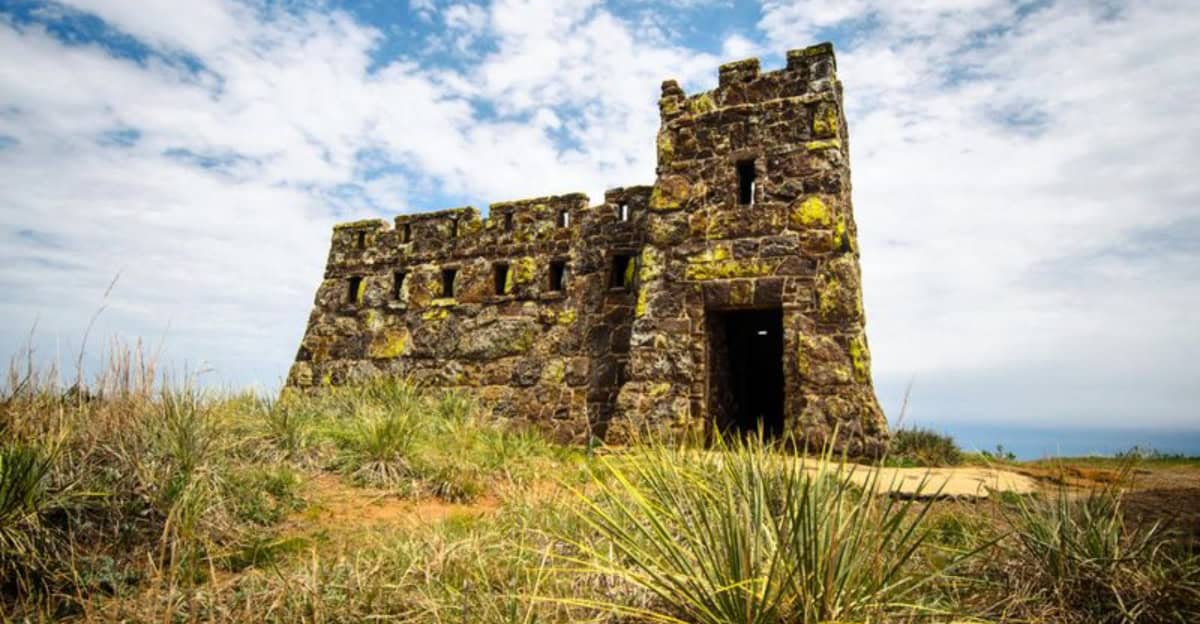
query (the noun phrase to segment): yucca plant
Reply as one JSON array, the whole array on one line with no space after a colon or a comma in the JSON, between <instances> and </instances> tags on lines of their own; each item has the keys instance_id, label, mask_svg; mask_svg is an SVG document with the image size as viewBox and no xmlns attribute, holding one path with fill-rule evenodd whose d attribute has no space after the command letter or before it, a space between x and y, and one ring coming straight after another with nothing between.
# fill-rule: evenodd
<instances>
[{"instance_id":1,"label":"yucca plant","mask_svg":"<svg viewBox=\"0 0 1200 624\"><path fill-rule=\"evenodd\" d=\"M723 623L826 622L912 609L916 590L937 571L919 571L907 565L928 536L923 523L929 504L879 497L878 470L852 467L826 453L820 460L777 454L759 440L718 442L714 451L697 451L652 444L628 455L600 458L601 470L584 491L580 516L597 538L584 541L566 534L559 538L573 546L566 570L607 576L639 588L654 598L643 607L587 601L593 607L653 621ZM853 470L869 470L860 487L852 484Z\"/></svg>"},{"instance_id":2,"label":"yucca plant","mask_svg":"<svg viewBox=\"0 0 1200 624\"><path fill-rule=\"evenodd\" d=\"M411 471L411 459L420 431L418 416L406 406L393 406L383 407L364 401L356 405L353 416L337 424L330 434L340 449L338 463L343 471L362 482L390 486L400 485L409 478Z\"/></svg>"},{"instance_id":3,"label":"yucca plant","mask_svg":"<svg viewBox=\"0 0 1200 624\"><path fill-rule=\"evenodd\" d=\"M309 403L292 400L277 401L270 398L258 398L257 409L264 419L268 435L272 442L289 457L293 457L310 444L315 417Z\"/></svg>"},{"instance_id":4,"label":"yucca plant","mask_svg":"<svg viewBox=\"0 0 1200 624\"><path fill-rule=\"evenodd\" d=\"M1063 616L1089 622L1190 622L1200 618L1200 558L1185 552L1158 523L1139 526L1126 525L1120 486L1112 484L1080 496L1061 485L1051 497L1018 498L1003 510L1012 535L1010 556L1041 589ZM1126 465L1118 482L1126 482L1133 466Z\"/></svg>"}]
</instances>

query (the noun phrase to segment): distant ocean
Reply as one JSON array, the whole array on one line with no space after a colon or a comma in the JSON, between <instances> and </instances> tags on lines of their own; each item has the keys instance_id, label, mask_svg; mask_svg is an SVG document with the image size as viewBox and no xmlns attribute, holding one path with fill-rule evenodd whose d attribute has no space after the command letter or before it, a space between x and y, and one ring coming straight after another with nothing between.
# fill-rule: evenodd
<instances>
[{"instance_id":1,"label":"distant ocean","mask_svg":"<svg viewBox=\"0 0 1200 624\"><path fill-rule=\"evenodd\" d=\"M968 424L961 423L948 425L916 423L905 423L905 427L916 425L953 436L961 448L970 451L995 451L998 443L1007 452L1011 452L1023 460L1050 457L1084 456L1093 455L1109 456L1138 447L1173 454L1200 456L1200 429L1188 431L1178 430L1091 429L1029 428Z\"/></svg>"}]
</instances>

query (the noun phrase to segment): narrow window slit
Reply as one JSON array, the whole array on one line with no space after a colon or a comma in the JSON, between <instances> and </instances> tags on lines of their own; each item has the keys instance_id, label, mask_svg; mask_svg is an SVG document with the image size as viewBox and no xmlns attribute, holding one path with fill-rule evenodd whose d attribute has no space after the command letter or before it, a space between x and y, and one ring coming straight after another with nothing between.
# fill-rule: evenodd
<instances>
[{"instance_id":1,"label":"narrow window slit","mask_svg":"<svg viewBox=\"0 0 1200 624\"><path fill-rule=\"evenodd\" d=\"M509 273L510 269L509 265L499 263L494 265L493 277L494 279L494 291L496 295L502 295L507 294Z\"/></svg>"},{"instance_id":2,"label":"narrow window slit","mask_svg":"<svg viewBox=\"0 0 1200 624\"><path fill-rule=\"evenodd\" d=\"M552 261L550 265L549 276L549 291L554 292L560 292L564 290L565 262L561 261Z\"/></svg>"},{"instance_id":3,"label":"narrow window slit","mask_svg":"<svg viewBox=\"0 0 1200 624\"><path fill-rule=\"evenodd\" d=\"M738 204L743 205L752 205L755 191L756 177L755 165L753 160L745 160L737 163L736 168L738 183Z\"/></svg>"},{"instance_id":4,"label":"narrow window slit","mask_svg":"<svg viewBox=\"0 0 1200 624\"><path fill-rule=\"evenodd\" d=\"M569 227L570 223L570 215L569 211L564 209L559 211L558 216L558 227L564 228Z\"/></svg>"},{"instance_id":5,"label":"narrow window slit","mask_svg":"<svg viewBox=\"0 0 1200 624\"><path fill-rule=\"evenodd\" d=\"M403 291L404 281L406 277L406 273L401 271L394 274L393 289L393 299L397 300L401 300Z\"/></svg>"},{"instance_id":6,"label":"narrow window slit","mask_svg":"<svg viewBox=\"0 0 1200 624\"><path fill-rule=\"evenodd\" d=\"M412 239L412 226L408 223L403 224L402 241L404 243L410 243Z\"/></svg>"},{"instance_id":7,"label":"narrow window slit","mask_svg":"<svg viewBox=\"0 0 1200 624\"><path fill-rule=\"evenodd\" d=\"M630 209L628 203L621 203L618 208L618 214L620 222L628 222L630 219Z\"/></svg>"},{"instance_id":8,"label":"narrow window slit","mask_svg":"<svg viewBox=\"0 0 1200 624\"><path fill-rule=\"evenodd\" d=\"M358 231L356 234L356 249L365 249L366 245L366 231Z\"/></svg>"},{"instance_id":9,"label":"narrow window slit","mask_svg":"<svg viewBox=\"0 0 1200 624\"><path fill-rule=\"evenodd\" d=\"M447 268L442 270L442 297L453 297L455 292L455 282L457 270L452 268Z\"/></svg>"},{"instance_id":10,"label":"narrow window slit","mask_svg":"<svg viewBox=\"0 0 1200 624\"><path fill-rule=\"evenodd\" d=\"M632 262L631 256L621 254L613 256L612 269L610 280L610 288L623 288L627 290L632 287L633 279L633 271L634 265Z\"/></svg>"},{"instance_id":11,"label":"narrow window slit","mask_svg":"<svg viewBox=\"0 0 1200 624\"><path fill-rule=\"evenodd\" d=\"M507 212L503 214L504 223L504 227L505 231L512 231L514 225L513 212Z\"/></svg>"},{"instance_id":12,"label":"narrow window slit","mask_svg":"<svg viewBox=\"0 0 1200 624\"><path fill-rule=\"evenodd\" d=\"M361 295L363 278L360 276L350 276L347 281L346 302L354 304L361 302Z\"/></svg>"}]
</instances>

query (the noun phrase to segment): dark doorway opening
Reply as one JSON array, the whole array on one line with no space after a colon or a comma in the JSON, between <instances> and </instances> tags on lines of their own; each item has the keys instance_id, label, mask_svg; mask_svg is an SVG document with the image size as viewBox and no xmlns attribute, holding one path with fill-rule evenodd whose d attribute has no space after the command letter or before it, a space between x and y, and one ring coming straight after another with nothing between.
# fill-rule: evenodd
<instances>
[{"instance_id":1,"label":"dark doorway opening","mask_svg":"<svg viewBox=\"0 0 1200 624\"><path fill-rule=\"evenodd\" d=\"M707 322L709 345L709 408L717 431L747 434L758 432L760 425L766 437L777 437L783 430L783 405L784 401L782 313L780 309L709 311Z\"/></svg>"}]
</instances>

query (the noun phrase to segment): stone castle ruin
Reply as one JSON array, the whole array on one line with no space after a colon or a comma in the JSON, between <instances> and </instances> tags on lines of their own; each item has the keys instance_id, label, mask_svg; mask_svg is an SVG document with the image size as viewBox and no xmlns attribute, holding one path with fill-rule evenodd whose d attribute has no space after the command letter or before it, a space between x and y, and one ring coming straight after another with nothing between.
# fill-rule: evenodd
<instances>
[{"instance_id":1,"label":"stone castle ruin","mask_svg":"<svg viewBox=\"0 0 1200 624\"><path fill-rule=\"evenodd\" d=\"M864 317L841 88L831 43L788 52L786 69L762 73L757 58L722 65L716 89L688 96L673 79L662 83L655 185L610 189L599 206L578 193L491 204L486 219L473 207L340 224L334 228L327 269L287 384L308 390L377 375L404 376L431 386L468 388L496 417L531 422L562 441L583 442L591 436L618 443L637 430L672 435L762 428L769 434L799 434L809 444L822 444L837 430L838 444L853 454L877 455L887 439L886 423L873 391Z\"/></svg>"}]
</instances>

